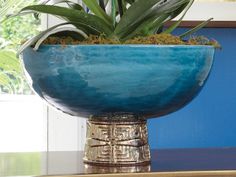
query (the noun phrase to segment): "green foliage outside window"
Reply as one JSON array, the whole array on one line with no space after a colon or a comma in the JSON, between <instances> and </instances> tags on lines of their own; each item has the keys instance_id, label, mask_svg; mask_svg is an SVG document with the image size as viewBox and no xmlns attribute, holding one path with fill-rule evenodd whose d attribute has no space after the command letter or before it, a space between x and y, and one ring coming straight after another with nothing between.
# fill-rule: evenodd
<instances>
[{"instance_id":1,"label":"green foliage outside window","mask_svg":"<svg viewBox=\"0 0 236 177\"><path fill-rule=\"evenodd\" d=\"M15 52L7 50L0 50L0 92L13 94L20 93L27 93L29 89L22 75L22 71L19 61L16 57L16 56Z\"/></svg>"},{"instance_id":2,"label":"green foliage outside window","mask_svg":"<svg viewBox=\"0 0 236 177\"><path fill-rule=\"evenodd\" d=\"M4 19L7 15L12 14L18 11L24 6L32 4L36 4L36 0L0 0L0 59L0 95L5 93L9 94L30 94L31 92L27 84L23 74L22 68L19 60L16 56L16 52L18 48L22 42L22 39L27 39L35 35L39 31L40 21L35 19L32 15L20 16L4 21Z\"/></svg>"}]
</instances>

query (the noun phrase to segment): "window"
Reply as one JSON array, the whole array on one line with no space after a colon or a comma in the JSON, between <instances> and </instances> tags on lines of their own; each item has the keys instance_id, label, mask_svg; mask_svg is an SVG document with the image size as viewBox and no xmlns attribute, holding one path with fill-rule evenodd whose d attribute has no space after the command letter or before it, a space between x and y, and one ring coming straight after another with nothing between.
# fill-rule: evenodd
<instances>
[{"instance_id":1,"label":"window","mask_svg":"<svg viewBox=\"0 0 236 177\"><path fill-rule=\"evenodd\" d=\"M56 23L55 18L49 17L42 15L40 19L35 21L34 17L30 15L13 18L1 24L0 29L0 139L0 152L14 152L51 151L82 150L84 139L78 137L85 137L85 120L66 115L48 106L37 96L33 94L26 81L19 60L16 56L16 49L24 38L26 39L37 34L40 28L44 29ZM0 0L0 16L5 13L17 11L23 7L31 3L33 4L37 2L37 0L32 0L28 1L18 0L19 4L15 4L15 0ZM5 11L6 7L8 7L8 11Z\"/></svg>"},{"instance_id":2,"label":"window","mask_svg":"<svg viewBox=\"0 0 236 177\"><path fill-rule=\"evenodd\" d=\"M0 152L8 152L41 151L46 150L46 109L40 99L35 96L29 87L24 76L22 68L18 58L16 56L16 51L23 38L24 40L36 34L40 27L40 19L36 21L32 15L28 15L26 16L21 16L2 22L0 28L0 140ZM0 17L4 17L10 13L14 13L26 5L37 3L36 0L31 0L27 1L19 0L17 2L12 0L0 0ZM1 22L4 19L0 19Z\"/></svg>"}]
</instances>

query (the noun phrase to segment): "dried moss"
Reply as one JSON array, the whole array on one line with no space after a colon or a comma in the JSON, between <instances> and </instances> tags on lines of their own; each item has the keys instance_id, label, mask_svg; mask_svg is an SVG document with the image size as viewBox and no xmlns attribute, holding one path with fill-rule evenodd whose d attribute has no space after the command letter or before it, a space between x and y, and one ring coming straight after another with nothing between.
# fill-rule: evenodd
<instances>
[{"instance_id":1,"label":"dried moss","mask_svg":"<svg viewBox=\"0 0 236 177\"><path fill-rule=\"evenodd\" d=\"M102 36L99 36L91 35L85 40L81 41L74 39L71 37L49 37L42 43L45 44L53 44L68 45L72 45L85 44L83 45L90 44L143 44L164 45L211 45L217 48L221 48L217 41L213 40L210 40L202 36L196 37L191 37L188 41L184 41L180 38L178 36L174 36L170 34L154 34L156 35L152 35L144 37L138 37L128 40L124 42L120 42L119 40L113 39L108 39Z\"/></svg>"},{"instance_id":2,"label":"dried moss","mask_svg":"<svg viewBox=\"0 0 236 177\"><path fill-rule=\"evenodd\" d=\"M188 45L210 45L215 47L216 48L221 48L220 44L215 40L214 39L210 40L207 38L203 36L198 36L196 37L194 36L190 38L187 42Z\"/></svg>"},{"instance_id":3,"label":"dried moss","mask_svg":"<svg viewBox=\"0 0 236 177\"><path fill-rule=\"evenodd\" d=\"M82 41L80 41L80 44L123 44L118 40L105 38L102 36L100 36L90 35L86 40Z\"/></svg>"},{"instance_id":4,"label":"dried moss","mask_svg":"<svg viewBox=\"0 0 236 177\"><path fill-rule=\"evenodd\" d=\"M156 35L152 35L145 37L137 37L133 39L128 40L124 43L127 44L148 44L165 45L183 45L186 43L179 38L179 37L171 35L172 34L154 34Z\"/></svg>"},{"instance_id":5,"label":"dried moss","mask_svg":"<svg viewBox=\"0 0 236 177\"><path fill-rule=\"evenodd\" d=\"M69 36L67 37L62 36L64 37L49 37L45 40L44 40L43 44L59 45L74 45L79 44L82 42L78 40L76 40Z\"/></svg>"}]
</instances>

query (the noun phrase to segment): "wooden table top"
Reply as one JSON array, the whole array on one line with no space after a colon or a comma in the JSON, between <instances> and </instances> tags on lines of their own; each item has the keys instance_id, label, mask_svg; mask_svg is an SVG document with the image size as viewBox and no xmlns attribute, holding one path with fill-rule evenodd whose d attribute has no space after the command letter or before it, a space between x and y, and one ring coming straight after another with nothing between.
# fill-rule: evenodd
<instances>
[{"instance_id":1,"label":"wooden table top","mask_svg":"<svg viewBox=\"0 0 236 177\"><path fill-rule=\"evenodd\" d=\"M67 151L69 152L42 152L20 153L0 153L0 176L55 176L53 177L62 176L71 177L94 176L111 177L109 176L134 177L150 177L154 176L161 177L192 177L200 176L204 177L208 176L215 177L236 177L236 148L222 148L214 149L169 149L153 150L151 151L152 161L150 166L122 167L97 167L86 165L82 162L83 152Z\"/></svg>"}]
</instances>

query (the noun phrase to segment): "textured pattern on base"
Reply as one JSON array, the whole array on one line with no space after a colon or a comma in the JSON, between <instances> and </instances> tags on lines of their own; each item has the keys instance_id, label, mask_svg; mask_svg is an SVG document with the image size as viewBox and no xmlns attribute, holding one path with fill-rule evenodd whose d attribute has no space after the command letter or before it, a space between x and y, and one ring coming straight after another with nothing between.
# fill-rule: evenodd
<instances>
[{"instance_id":1,"label":"textured pattern on base","mask_svg":"<svg viewBox=\"0 0 236 177\"><path fill-rule=\"evenodd\" d=\"M87 123L87 139L85 149L84 163L111 165L133 165L146 163L150 163L150 152L148 142L147 126L145 120L127 121L111 121L106 121L102 122L92 118Z\"/></svg>"}]
</instances>

